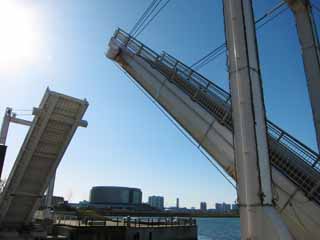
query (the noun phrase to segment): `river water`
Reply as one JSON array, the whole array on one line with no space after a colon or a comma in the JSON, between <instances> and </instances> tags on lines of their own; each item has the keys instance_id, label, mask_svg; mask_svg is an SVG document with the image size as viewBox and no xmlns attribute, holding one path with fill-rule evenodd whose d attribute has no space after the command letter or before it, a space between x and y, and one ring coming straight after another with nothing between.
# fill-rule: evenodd
<instances>
[{"instance_id":1,"label":"river water","mask_svg":"<svg viewBox=\"0 0 320 240\"><path fill-rule=\"evenodd\" d=\"M240 219L238 218L197 218L198 232L198 240L239 240L240 238Z\"/></svg>"}]
</instances>

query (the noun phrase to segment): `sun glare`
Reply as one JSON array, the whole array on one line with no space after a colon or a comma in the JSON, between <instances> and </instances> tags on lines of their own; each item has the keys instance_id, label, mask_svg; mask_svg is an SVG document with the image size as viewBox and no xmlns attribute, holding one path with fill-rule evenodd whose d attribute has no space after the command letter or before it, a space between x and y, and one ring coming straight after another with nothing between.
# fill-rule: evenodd
<instances>
[{"instance_id":1,"label":"sun glare","mask_svg":"<svg viewBox=\"0 0 320 240\"><path fill-rule=\"evenodd\" d=\"M36 41L35 22L34 15L31 9L27 8L22 4L14 3L14 1L0 1L0 69L10 69L15 68L32 61L35 55L36 45Z\"/></svg>"}]
</instances>

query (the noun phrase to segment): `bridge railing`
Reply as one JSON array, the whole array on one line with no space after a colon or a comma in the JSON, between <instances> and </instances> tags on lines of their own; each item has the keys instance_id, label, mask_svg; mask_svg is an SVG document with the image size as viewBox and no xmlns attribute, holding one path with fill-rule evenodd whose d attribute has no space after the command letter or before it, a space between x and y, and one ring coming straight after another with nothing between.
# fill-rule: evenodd
<instances>
[{"instance_id":1,"label":"bridge railing","mask_svg":"<svg viewBox=\"0 0 320 240\"><path fill-rule=\"evenodd\" d=\"M268 132L269 136L276 140L280 144L284 146L294 153L311 167L320 173L320 168L319 155L314 151L292 136L273 123L267 119L267 124ZM223 100L227 105L231 106L230 99L231 98L230 94L218 86L190 68L184 64L167 53L164 53L163 61L161 62L171 68L175 67L177 72L182 72L184 76L188 72L192 72L188 80L194 82L194 84L198 84L201 89L205 92L210 95L217 96Z\"/></svg>"},{"instance_id":2,"label":"bridge railing","mask_svg":"<svg viewBox=\"0 0 320 240\"><path fill-rule=\"evenodd\" d=\"M201 92L210 96L216 99L223 104L223 108L225 112L222 117L221 112L216 115L220 119L226 115L230 115L231 120L231 99L230 94L200 74L184 64L172 56L165 52L160 55L155 52L137 40L121 29L118 29L113 36L120 44L127 48L130 52L143 58L154 65L161 64L172 70L173 72L181 77L192 86L196 88ZM268 134L271 139L276 142L285 149L293 153L296 158L300 159L306 164L319 174L320 170L319 154L314 151L267 119L267 124ZM300 186L308 185L306 192L310 192L313 187L305 180L301 180L301 182L296 184ZM231 130L233 130L232 121L227 121L222 123ZM213 112L211 108L209 112ZM292 175L288 177L292 179Z\"/></svg>"},{"instance_id":3,"label":"bridge railing","mask_svg":"<svg viewBox=\"0 0 320 240\"><path fill-rule=\"evenodd\" d=\"M137 40L121 29L119 29L114 33L114 38L119 41L135 54L137 54L151 61L157 61L162 63L173 69L187 80L198 86L202 91L208 93L206 94L217 96L230 107L230 94L194 70L167 53L164 53L160 55ZM311 167L320 173L320 168L319 155L314 151L292 136L267 119L268 135L295 154Z\"/></svg>"},{"instance_id":4,"label":"bridge railing","mask_svg":"<svg viewBox=\"0 0 320 240\"><path fill-rule=\"evenodd\" d=\"M61 225L79 227L92 227L96 226L115 227L141 228L156 228L175 227L179 227L196 226L196 221L194 218L162 217L98 217L100 218L94 217L88 217L72 215L65 215L57 214L54 218L54 224Z\"/></svg>"}]
</instances>

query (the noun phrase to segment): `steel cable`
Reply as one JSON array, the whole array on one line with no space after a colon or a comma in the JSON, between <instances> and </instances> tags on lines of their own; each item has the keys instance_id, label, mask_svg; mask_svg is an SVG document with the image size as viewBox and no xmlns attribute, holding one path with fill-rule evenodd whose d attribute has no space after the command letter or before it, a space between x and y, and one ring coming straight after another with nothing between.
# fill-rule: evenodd
<instances>
[{"instance_id":1,"label":"steel cable","mask_svg":"<svg viewBox=\"0 0 320 240\"><path fill-rule=\"evenodd\" d=\"M141 29L138 33L136 33L135 37L138 37L146 28L155 18L156 17L157 17L162 10L167 6L170 1L171 0L167 0L155 14Z\"/></svg>"},{"instance_id":2,"label":"steel cable","mask_svg":"<svg viewBox=\"0 0 320 240\"><path fill-rule=\"evenodd\" d=\"M226 42L224 42L201 58L193 64L192 63L191 68L194 68L195 70L199 70L226 52ZM261 22L268 17L270 16L272 17L261 24L262 25L257 26L256 30L258 30L265 26L265 25L269 23L277 17L281 15L283 13L288 9L287 7L278 12L276 15L272 16L272 14L282 8L286 3L287 2L281 1L277 4L277 5L266 12L262 17L258 18L255 22L256 25ZM216 52L219 51L219 53Z\"/></svg>"},{"instance_id":3,"label":"steel cable","mask_svg":"<svg viewBox=\"0 0 320 240\"><path fill-rule=\"evenodd\" d=\"M114 63L119 70L125 74L125 75L135 87L141 91L150 101L150 102L154 104L167 119L175 126L182 135L186 137L189 142L196 147L203 156L210 162L213 167L215 167L218 172L230 183L233 188L237 190L237 188L235 184L230 180L226 173L222 172L224 171L218 167L213 161L205 152L202 148L201 145L197 144L192 138L192 137L187 134L178 124L175 120L171 118L171 117L154 99L137 83L136 82L128 73L121 68L118 64Z\"/></svg>"},{"instance_id":4,"label":"steel cable","mask_svg":"<svg viewBox=\"0 0 320 240\"><path fill-rule=\"evenodd\" d=\"M137 27L142 23L140 22L144 20L146 16L154 5L158 0L153 0L147 8L140 17L133 27L129 33L130 35L134 34L132 33L135 32Z\"/></svg>"}]
</instances>

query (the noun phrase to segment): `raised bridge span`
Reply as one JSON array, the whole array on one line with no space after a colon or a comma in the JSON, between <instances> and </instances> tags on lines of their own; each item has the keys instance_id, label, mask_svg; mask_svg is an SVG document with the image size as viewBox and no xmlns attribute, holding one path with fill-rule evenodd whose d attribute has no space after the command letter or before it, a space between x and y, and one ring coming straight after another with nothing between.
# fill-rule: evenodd
<instances>
[{"instance_id":1,"label":"raised bridge span","mask_svg":"<svg viewBox=\"0 0 320 240\"><path fill-rule=\"evenodd\" d=\"M82 100L51 91L48 88L38 108L38 111L32 122L7 181L4 189L0 196L0 229L13 228L18 229L31 223L35 212L38 209L40 201L64 154L76 130L80 124L82 118L88 106L87 100Z\"/></svg>"},{"instance_id":2,"label":"raised bridge span","mask_svg":"<svg viewBox=\"0 0 320 240\"><path fill-rule=\"evenodd\" d=\"M158 54L119 28L110 40L107 57L115 61L171 116L209 155L213 157L228 174L236 180L234 164L233 129L230 100L230 94L178 60L166 53ZM320 169L319 154L312 150L276 125L267 120L270 161L272 165L272 171L273 187L277 197L274 201L275 206L292 234L297 239L317 239L320 235Z\"/></svg>"}]
</instances>

